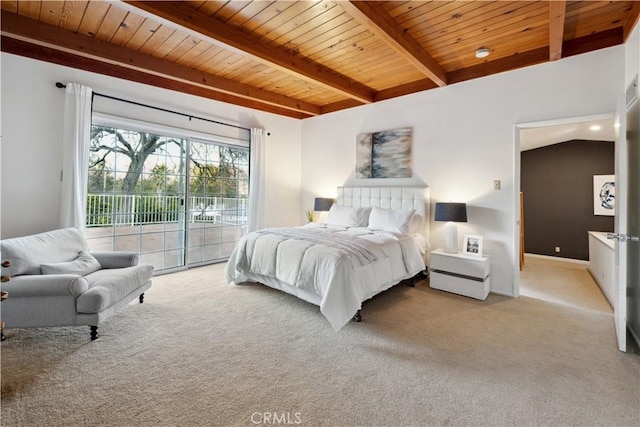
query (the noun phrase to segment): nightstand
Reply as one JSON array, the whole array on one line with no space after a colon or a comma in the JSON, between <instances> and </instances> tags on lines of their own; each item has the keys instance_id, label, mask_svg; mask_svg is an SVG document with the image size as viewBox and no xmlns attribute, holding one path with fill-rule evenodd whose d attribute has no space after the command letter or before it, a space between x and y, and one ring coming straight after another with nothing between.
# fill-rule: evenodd
<instances>
[{"instance_id":1,"label":"nightstand","mask_svg":"<svg viewBox=\"0 0 640 427\"><path fill-rule=\"evenodd\" d=\"M478 299L485 300L490 290L490 262L488 257L483 257L468 255L461 253L448 253L441 249L438 249L431 252L430 259L430 287L435 289L442 290Z\"/></svg>"}]
</instances>

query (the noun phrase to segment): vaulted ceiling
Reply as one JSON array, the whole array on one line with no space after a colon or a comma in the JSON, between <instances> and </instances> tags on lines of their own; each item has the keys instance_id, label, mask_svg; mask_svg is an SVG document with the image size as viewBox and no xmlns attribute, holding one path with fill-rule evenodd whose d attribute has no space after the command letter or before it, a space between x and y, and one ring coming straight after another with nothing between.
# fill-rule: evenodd
<instances>
[{"instance_id":1,"label":"vaulted ceiling","mask_svg":"<svg viewBox=\"0 0 640 427\"><path fill-rule=\"evenodd\" d=\"M309 117L451 84L620 44L625 41L640 16L640 2L627 1L287 1L10 1L2 0L2 51L297 118ZM489 49L489 56L477 59L476 51L481 48Z\"/></svg>"}]
</instances>

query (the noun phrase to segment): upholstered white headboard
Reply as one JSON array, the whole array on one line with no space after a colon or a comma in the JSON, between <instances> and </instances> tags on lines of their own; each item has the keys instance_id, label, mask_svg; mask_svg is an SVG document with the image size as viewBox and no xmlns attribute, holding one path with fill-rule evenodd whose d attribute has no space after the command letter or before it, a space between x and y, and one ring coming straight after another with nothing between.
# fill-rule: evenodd
<instances>
[{"instance_id":1,"label":"upholstered white headboard","mask_svg":"<svg viewBox=\"0 0 640 427\"><path fill-rule=\"evenodd\" d=\"M425 238L429 241L430 233L430 229L429 225L430 221L429 209L430 205L430 195L429 188L425 187L338 187L336 203L341 206L354 207L378 207L388 209L401 209L414 210L418 213L424 216Z\"/></svg>"}]
</instances>

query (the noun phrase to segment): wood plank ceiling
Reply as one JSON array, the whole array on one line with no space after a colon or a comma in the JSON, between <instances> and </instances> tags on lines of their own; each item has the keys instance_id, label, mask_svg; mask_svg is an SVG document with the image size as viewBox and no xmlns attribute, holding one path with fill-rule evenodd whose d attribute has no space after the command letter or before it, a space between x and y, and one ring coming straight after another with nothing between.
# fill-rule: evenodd
<instances>
[{"instance_id":1,"label":"wood plank ceiling","mask_svg":"<svg viewBox=\"0 0 640 427\"><path fill-rule=\"evenodd\" d=\"M21 1L2 1L2 51L293 117L304 118L459 82L620 44L625 41L640 15L640 1L344 1L322 0L296 1ZM488 48L490 55L484 58L476 58L478 48Z\"/></svg>"}]
</instances>

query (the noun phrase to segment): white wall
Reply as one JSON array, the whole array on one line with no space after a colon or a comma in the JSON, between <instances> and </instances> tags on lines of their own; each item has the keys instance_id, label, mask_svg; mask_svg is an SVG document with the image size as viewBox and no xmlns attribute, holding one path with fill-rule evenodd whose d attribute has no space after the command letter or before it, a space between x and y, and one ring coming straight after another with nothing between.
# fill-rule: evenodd
<instances>
[{"instance_id":1,"label":"white wall","mask_svg":"<svg viewBox=\"0 0 640 427\"><path fill-rule=\"evenodd\" d=\"M629 36L625 45L625 89L630 84L634 76L639 73L640 67L640 26L636 25Z\"/></svg>"},{"instance_id":2,"label":"white wall","mask_svg":"<svg viewBox=\"0 0 640 427\"><path fill-rule=\"evenodd\" d=\"M595 52L483 78L304 120L302 126L302 209L311 208L313 197L334 195L336 187L352 181L364 186L372 180L355 180L355 138L358 133L406 127L413 127L413 163L414 179L386 180L390 185L410 185L427 184L431 189L432 203L439 201L467 202L469 223L459 226L460 243L465 233L484 235L484 251L491 256L492 292L513 295L516 226L514 161L515 157L514 125L520 123L615 112L617 95L623 91L625 46L618 46ZM433 249L443 245L443 224L431 222L431 242ZM493 180L501 180L502 188L499 192L492 189Z\"/></svg>"},{"instance_id":3,"label":"white wall","mask_svg":"<svg viewBox=\"0 0 640 427\"><path fill-rule=\"evenodd\" d=\"M300 192L301 121L293 119L188 95L8 54L2 52L1 69L2 134L1 181L1 238L7 238L55 229L59 225L62 155L62 131L64 91L55 87L55 82L76 82L90 86L96 92L231 123L245 127L263 127L272 134L267 139L267 208L266 221L269 226L299 225L300 221ZM127 116L126 106L120 115Z\"/></svg>"}]
</instances>

